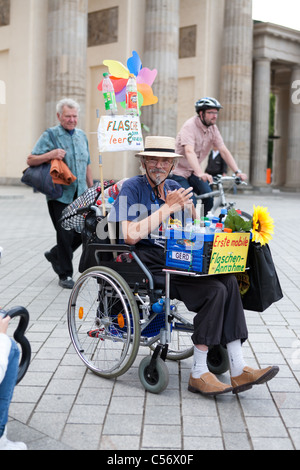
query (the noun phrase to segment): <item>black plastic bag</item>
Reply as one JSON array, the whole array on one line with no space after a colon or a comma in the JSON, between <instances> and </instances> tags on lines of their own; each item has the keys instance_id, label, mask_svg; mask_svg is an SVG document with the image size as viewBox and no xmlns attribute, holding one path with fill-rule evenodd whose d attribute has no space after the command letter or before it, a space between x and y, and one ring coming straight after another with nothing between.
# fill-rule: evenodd
<instances>
[{"instance_id":1,"label":"black plastic bag","mask_svg":"<svg viewBox=\"0 0 300 470\"><path fill-rule=\"evenodd\" d=\"M80 258L79 265L78 269L80 273L84 272L87 268L93 267L97 265L97 261L95 257L95 244L110 244L110 240L107 227L107 216L103 216L99 217L94 212L90 212L86 217L85 221L85 225L81 233L82 237L82 253ZM101 261L111 261L113 258L113 252L105 252L97 255ZM102 235L101 239L98 238L97 233L97 225L100 224L102 228Z\"/></svg>"},{"instance_id":2,"label":"black plastic bag","mask_svg":"<svg viewBox=\"0 0 300 470\"><path fill-rule=\"evenodd\" d=\"M62 185L54 183L50 174L51 166L51 162L46 162L40 165L29 167L24 170L21 182L33 188L37 191L47 196L52 199L57 199L61 197L63 193L63 189ZM60 148L51 129L47 129L46 131L49 135L55 149Z\"/></svg>"},{"instance_id":3,"label":"black plastic bag","mask_svg":"<svg viewBox=\"0 0 300 470\"><path fill-rule=\"evenodd\" d=\"M283 297L282 291L269 246L254 242L251 242L249 248L247 264L247 268L245 272L236 274L239 283L240 291L244 309L248 310L261 312L267 309L270 305L279 300Z\"/></svg>"},{"instance_id":4,"label":"black plastic bag","mask_svg":"<svg viewBox=\"0 0 300 470\"><path fill-rule=\"evenodd\" d=\"M52 199L56 199L61 197L63 192L62 185L53 183L52 178L50 174L51 164L49 163L43 163L43 164L36 166L29 167L24 170L21 182L27 185L32 187L39 192L47 196Z\"/></svg>"}]
</instances>

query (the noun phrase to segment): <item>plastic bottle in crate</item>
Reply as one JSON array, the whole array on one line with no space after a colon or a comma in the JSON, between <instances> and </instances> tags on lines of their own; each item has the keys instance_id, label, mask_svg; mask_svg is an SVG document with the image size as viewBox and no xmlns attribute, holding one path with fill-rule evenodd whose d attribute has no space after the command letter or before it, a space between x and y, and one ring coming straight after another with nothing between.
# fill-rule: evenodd
<instances>
[{"instance_id":1,"label":"plastic bottle in crate","mask_svg":"<svg viewBox=\"0 0 300 470\"><path fill-rule=\"evenodd\" d=\"M210 221L205 221L205 232L206 234L210 234L212 233L210 228L211 224Z\"/></svg>"},{"instance_id":2,"label":"plastic bottle in crate","mask_svg":"<svg viewBox=\"0 0 300 470\"><path fill-rule=\"evenodd\" d=\"M220 222L219 221L218 217L213 217L211 220L210 229L211 233L215 233L216 228L216 224Z\"/></svg>"},{"instance_id":3,"label":"plastic bottle in crate","mask_svg":"<svg viewBox=\"0 0 300 470\"><path fill-rule=\"evenodd\" d=\"M104 78L102 84L102 90L105 103L105 106L106 114L111 115L116 115L117 113L117 107L114 89L108 73L104 73L103 76Z\"/></svg>"},{"instance_id":4,"label":"plastic bottle in crate","mask_svg":"<svg viewBox=\"0 0 300 470\"><path fill-rule=\"evenodd\" d=\"M187 218L186 223L184 229L184 230L186 233L187 234L192 233L194 228L193 223L193 222L192 218Z\"/></svg>"},{"instance_id":5,"label":"plastic bottle in crate","mask_svg":"<svg viewBox=\"0 0 300 470\"><path fill-rule=\"evenodd\" d=\"M206 233L205 224L206 223L202 220L196 219L194 222L194 232L197 233Z\"/></svg>"},{"instance_id":6,"label":"plastic bottle in crate","mask_svg":"<svg viewBox=\"0 0 300 470\"><path fill-rule=\"evenodd\" d=\"M224 223L225 219L227 215L227 208L222 208L219 216L219 222Z\"/></svg>"},{"instance_id":7,"label":"plastic bottle in crate","mask_svg":"<svg viewBox=\"0 0 300 470\"><path fill-rule=\"evenodd\" d=\"M216 223L215 229L215 233L218 233L223 231L223 224L221 223Z\"/></svg>"}]
</instances>

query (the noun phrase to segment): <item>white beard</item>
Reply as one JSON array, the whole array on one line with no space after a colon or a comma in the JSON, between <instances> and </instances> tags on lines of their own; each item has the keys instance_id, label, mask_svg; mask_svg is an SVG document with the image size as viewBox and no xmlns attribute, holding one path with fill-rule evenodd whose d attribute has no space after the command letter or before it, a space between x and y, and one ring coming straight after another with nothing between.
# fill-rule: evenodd
<instances>
[{"instance_id":1,"label":"white beard","mask_svg":"<svg viewBox=\"0 0 300 470\"><path fill-rule=\"evenodd\" d=\"M164 181L166 172L154 170L150 170L150 172L149 173L152 180L156 185L158 185L162 182Z\"/></svg>"}]
</instances>

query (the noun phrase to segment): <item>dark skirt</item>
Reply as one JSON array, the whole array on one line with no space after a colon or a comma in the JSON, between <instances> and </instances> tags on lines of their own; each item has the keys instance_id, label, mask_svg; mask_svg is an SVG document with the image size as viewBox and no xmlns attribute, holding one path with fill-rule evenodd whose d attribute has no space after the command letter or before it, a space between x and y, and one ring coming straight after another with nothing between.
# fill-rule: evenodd
<instances>
[{"instance_id":1,"label":"dark skirt","mask_svg":"<svg viewBox=\"0 0 300 470\"><path fill-rule=\"evenodd\" d=\"M230 342L239 339L243 342L248 338L248 334L244 311L240 295L238 283L234 274L226 274L224 275L213 275L196 277L172 275L170 285L170 298L182 301L188 310L196 314L193 321L194 325L194 332L192 336L193 344L211 346L221 344L224 346ZM139 256L153 274L157 284L160 286L164 285L165 275L162 270L165 266L164 262L165 258L164 250L160 248L148 248L150 249L137 250Z\"/></svg>"}]
</instances>

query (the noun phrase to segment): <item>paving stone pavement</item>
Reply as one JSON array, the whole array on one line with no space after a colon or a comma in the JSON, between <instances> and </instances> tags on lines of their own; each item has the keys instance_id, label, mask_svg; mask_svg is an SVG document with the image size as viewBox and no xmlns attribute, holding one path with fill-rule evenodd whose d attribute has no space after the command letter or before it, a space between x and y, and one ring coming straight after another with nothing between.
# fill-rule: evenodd
<instances>
[{"instance_id":1,"label":"paving stone pavement","mask_svg":"<svg viewBox=\"0 0 300 470\"><path fill-rule=\"evenodd\" d=\"M250 191L230 197L238 200L241 208L251 213L253 204L267 206L275 222L275 234L270 246L285 297L262 313L246 311L250 339L244 344L244 353L249 366L262 367L272 364L279 364L280 372L273 380L236 396L228 394L214 398L207 398L188 392L187 387L191 358L177 363L167 361L171 379L166 390L157 396L146 392L138 379L138 364L150 350L141 347L135 362L129 371L115 380L102 379L87 370L75 353L68 334L66 312L70 291L59 288L57 278L43 253L55 243L55 235L48 215L45 197L24 186L0 186L0 244L4 249L0 270L0 305L6 309L19 305L26 307L30 314L30 324L26 334L32 346L32 360L26 376L16 387L9 413L8 435L13 440L24 440L30 450L154 450L165 450L170 453L189 450L300 450L300 289L299 246L300 221L299 214L299 194L265 190L257 194ZM79 250L74 259L76 274L80 254ZM223 376L223 381L229 381L228 373Z\"/></svg>"}]
</instances>

